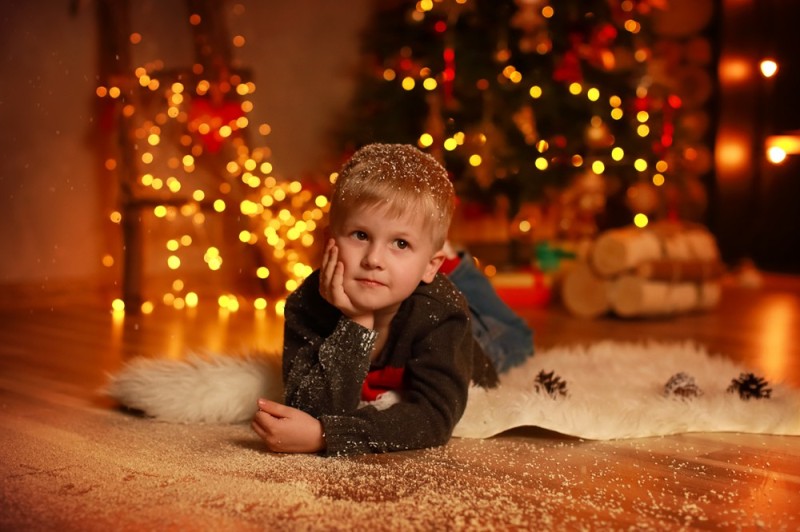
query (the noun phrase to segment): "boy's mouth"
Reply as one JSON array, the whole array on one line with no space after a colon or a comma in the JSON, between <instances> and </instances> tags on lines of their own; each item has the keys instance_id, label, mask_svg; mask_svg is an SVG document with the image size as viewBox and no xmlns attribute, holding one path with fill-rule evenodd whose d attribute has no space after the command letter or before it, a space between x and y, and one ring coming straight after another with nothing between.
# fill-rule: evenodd
<instances>
[{"instance_id":1,"label":"boy's mouth","mask_svg":"<svg viewBox=\"0 0 800 532\"><path fill-rule=\"evenodd\" d=\"M385 284L376 280L372 279L364 278L357 278L356 281L357 282L362 285L369 287L381 287L385 286Z\"/></svg>"}]
</instances>

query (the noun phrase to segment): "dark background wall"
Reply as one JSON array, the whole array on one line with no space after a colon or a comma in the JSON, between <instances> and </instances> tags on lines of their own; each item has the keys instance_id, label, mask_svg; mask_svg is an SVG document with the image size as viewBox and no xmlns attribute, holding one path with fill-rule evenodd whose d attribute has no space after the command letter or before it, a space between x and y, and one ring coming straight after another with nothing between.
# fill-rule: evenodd
<instances>
[{"instance_id":1,"label":"dark background wall","mask_svg":"<svg viewBox=\"0 0 800 532\"><path fill-rule=\"evenodd\" d=\"M790 155L783 164L775 165L765 162L764 143L768 135L800 132L800 63L796 52L800 49L800 32L797 27L800 14L800 3L793 0L725 0L721 2L720 39L720 93L716 164L716 179L709 221L718 238L726 257L731 263L749 257L761 268L789 272L800 272L800 204L800 155ZM764 79L757 70L760 58L774 57L780 66L777 76L771 79Z\"/></svg>"}]
</instances>

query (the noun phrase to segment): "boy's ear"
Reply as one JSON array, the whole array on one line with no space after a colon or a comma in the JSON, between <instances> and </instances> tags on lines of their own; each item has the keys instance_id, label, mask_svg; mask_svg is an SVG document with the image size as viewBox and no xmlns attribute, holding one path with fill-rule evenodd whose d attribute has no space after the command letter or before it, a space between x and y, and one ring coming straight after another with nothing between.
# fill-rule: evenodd
<instances>
[{"instance_id":1,"label":"boy's ear","mask_svg":"<svg viewBox=\"0 0 800 532\"><path fill-rule=\"evenodd\" d=\"M445 252L441 250L435 253L427 265L424 273L422 279L423 282L428 283L432 282L436 274L441 266L443 262L446 257Z\"/></svg>"}]
</instances>

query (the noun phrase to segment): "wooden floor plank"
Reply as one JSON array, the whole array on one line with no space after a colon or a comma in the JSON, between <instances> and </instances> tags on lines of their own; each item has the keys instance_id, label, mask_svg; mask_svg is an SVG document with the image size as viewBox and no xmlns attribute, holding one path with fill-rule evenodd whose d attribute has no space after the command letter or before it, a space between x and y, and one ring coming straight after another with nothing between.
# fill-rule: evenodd
<instances>
[{"instance_id":1,"label":"wooden floor plank","mask_svg":"<svg viewBox=\"0 0 800 532\"><path fill-rule=\"evenodd\" d=\"M182 356L190 350L240 352L256 349L275 353L281 341L281 322L275 315L257 316L250 310L224 316L209 306L187 312L159 308L153 315L117 319L103 307L66 306L0 310L0 530L216 529L255 530L341 529L401 530L406 529L737 529L800 530L800 438L752 434L693 434L615 441L585 441L534 428L516 429L487 440L454 439L444 448L342 459L276 455L265 452L247 424L226 426L166 424L120 412L96 393L108 375L133 356ZM659 320L575 319L557 306L518 308L535 329L537 348L602 340L692 340L754 367L772 379L800 386L800 279L772 276L760 290L728 286L718 311Z\"/></svg>"}]
</instances>

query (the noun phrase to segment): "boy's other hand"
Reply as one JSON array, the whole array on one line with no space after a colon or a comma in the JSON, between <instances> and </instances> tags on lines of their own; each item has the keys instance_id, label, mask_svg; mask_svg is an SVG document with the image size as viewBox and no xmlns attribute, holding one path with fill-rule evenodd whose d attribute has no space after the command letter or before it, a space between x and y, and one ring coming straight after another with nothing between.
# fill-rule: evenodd
<instances>
[{"instance_id":1,"label":"boy's other hand","mask_svg":"<svg viewBox=\"0 0 800 532\"><path fill-rule=\"evenodd\" d=\"M259 410L254 417L251 427L266 444L269 451L284 453L315 453L325 449L325 443L322 426L319 420L300 410L272 401L260 399L258 403Z\"/></svg>"}]
</instances>

